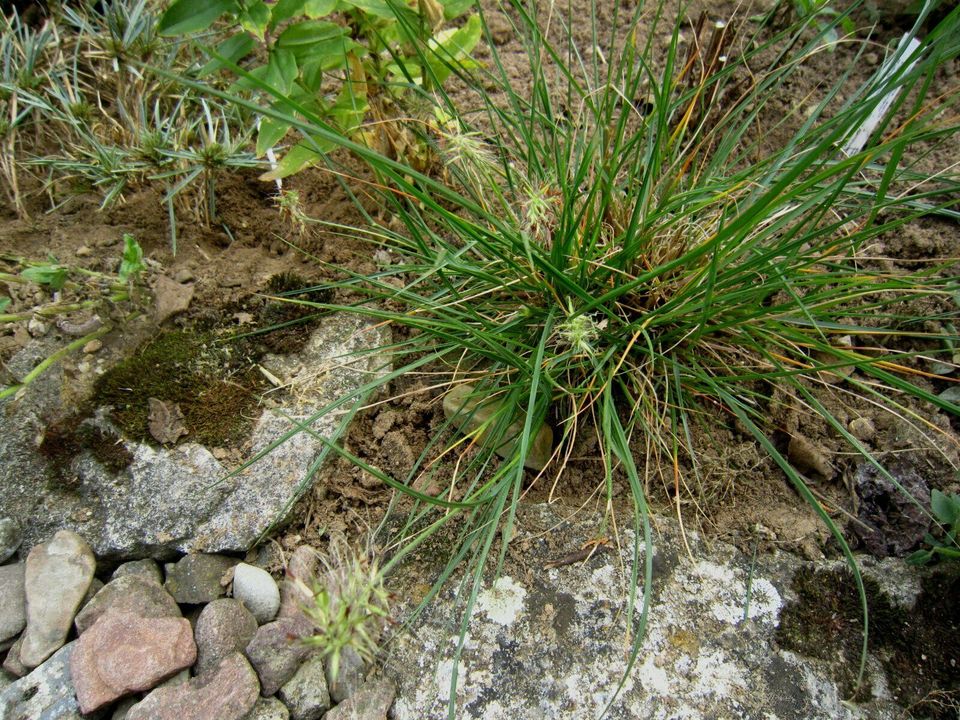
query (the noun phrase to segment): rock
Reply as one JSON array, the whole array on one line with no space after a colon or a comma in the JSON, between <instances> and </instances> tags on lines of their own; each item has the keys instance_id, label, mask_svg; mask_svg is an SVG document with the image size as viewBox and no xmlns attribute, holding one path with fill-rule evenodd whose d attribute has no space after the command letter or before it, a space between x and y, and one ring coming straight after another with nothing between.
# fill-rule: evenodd
<instances>
[{"instance_id":1,"label":"rock","mask_svg":"<svg viewBox=\"0 0 960 720\"><path fill-rule=\"evenodd\" d=\"M300 640L310 633L310 627L304 622L294 619L286 618L267 623L259 628L246 649L246 655L258 674L263 696L274 695L295 673L304 660L314 651Z\"/></svg>"},{"instance_id":2,"label":"rock","mask_svg":"<svg viewBox=\"0 0 960 720\"><path fill-rule=\"evenodd\" d=\"M31 669L23 665L19 658L23 637L21 634L16 640L7 652L3 665L3 670L16 677L23 677L29 674Z\"/></svg>"},{"instance_id":3,"label":"rock","mask_svg":"<svg viewBox=\"0 0 960 720\"><path fill-rule=\"evenodd\" d=\"M303 617L302 606L311 600L311 596L296 584L296 580L309 584L316 577L319 561L316 549L308 545L300 545L294 550L289 559L285 571L285 580L280 587L280 608L278 613L280 617Z\"/></svg>"},{"instance_id":4,"label":"rock","mask_svg":"<svg viewBox=\"0 0 960 720\"><path fill-rule=\"evenodd\" d=\"M290 716L289 710L281 701L274 697L264 697L260 696L254 707L242 720L288 720Z\"/></svg>"},{"instance_id":5,"label":"rock","mask_svg":"<svg viewBox=\"0 0 960 720\"><path fill-rule=\"evenodd\" d=\"M860 540L863 547L874 557L902 557L917 548L929 528L930 520L923 509L930 506L930 490L925 481L913 467L904 463L893 462L886 465L887 471L911 497L907 495L870 463L862 462L854 472L854 489L859 499L857 516L859 521L849 523L849 532Z\"/></svg>"},{"instance_id":6,"label":"rock","mask_svg":"<svg viewBox=\"0 0 960 720\"><path fill-rule=\"evenodd\" d=\"M184 268L176 272L174 276L174 280L178 283L184 284L195 281L195 276L192 270L188 268Z\"/></svg>"},{"instance_id":7,"label":"rock","mask_svg":"<svg viewBox=\"0 0 960 720\"><path fill-rule=\"evenodd\" d=\"M175 600L165 589L155 582L140 575L127 575L115 579L103 587L89 603L76 615L75 624L78 634L82 634L102 616L111 610L127 612L142 618L181 617L182 613Z\"/></svg>"},{"instance_id":8,"label":"rock","mask_svg":"<svg viewBox=\"0 0 960 720\"><path fill-rule=\"evenodd\" d=\"M858 439L865 442L873 439L876 435L876 427L870 418L866 417L857 417L850 421L848 428L851 434Z\"/></svg>"},{"instance_id":9,"label":"rock","mask_svg":"<svg viewBox=\"0 0 960 720\"><path fill-rule=\"evenodd\" d=\"M366 683L354 694L348 699L334 708L324 716L324 720L384 720L394 701L397 689L395 683L387 679L380 678Z\"/></svg>"},{"instance_id":10,"label":"rock","mask_svg":"<svg viewBox=\"0 0 960 720\"><path fill-rule=\"evenodd\" d=\"M815 472L827 479L833 478L834 471L825 454L809 440L800 434L794 434L791 438L788 445L788 457L791 463L802 472Z\"/></svg>"},{"instance_id":11,"label":"rock","mask_svg":"<svg viewBox=\"0 0 960 720\"><path fill-rule=\"evenodd\" d=\"M166 565L166 581L164 586L178 603L194 604L205 603L224 596L226 590L221 582L224 575L237 561L220 554L188 554L176 563Z\"/></svg>"},{"instance_id":12,"label":"rock","mask_svg":"<svg viewBox=\"0 0 960 720\"><path fill-rule=\"evenodd\" d=\"M111 720L126 720L130 711L140 700L135 696L129 696L119 700L116 704L111 715Z\"/></svg>"},{"instance_id":13,"label":"rock","mask_svg":"<svg viewBox=\"0 0 960 720\"><path fill-rule=\"evenodd\" d=\"M26 561L25 580L27 622L19 657L21 663L28 668L37 666L64 644L75 614L93 579L96 563L93 553L83 538L71 531L64 530L59 532L47 543L40 544L31 549Z\"/></svg>"},{"instance_id":14,"label":"rock","mask_svg":"<svg viewBox=\"0 0 960 720\"><path fill-rule=\"evenodd\" d=\"M242 602L254 616L258 624L263 624L273 620L279 610L280 602L280 593L276 583L269 573L260 568L241 562L235 567L233 579L233 596Z\"/></svg>"},{"instance_id":15,"label":"rock","mask_svg":"<svg viewBox=\"0 0 960 720\"><path fill-rule=\"evenodd\" d=\"M487 400L473 396L477 391L472 384L459 384L448 391L443 400L444 416L465 433L472 433L487 423L500 410L501 404L498 400ZM527 456L524 460L524 466L538 472L549 462L553 449L553 437L551 428L545 423L537 431L531 442ZM507 458L515 451L518 436L522 430L523 424L521 420L517 420L505 431L504 439L496 450L498 455ZM491 444L485 440L488 430L484 430L478 441L485 445Z\"/></svg>"},{"instance_id":16,"label":"rock","mask_svg":"<svg viewBox=\"0 0 960 720\"><path fill-rule=\"evenodd\" d=\"M184 618L141 618L129 612L111 611L105 614L79 638L71 663L71 675L82 713L89 713L125 695L151 689L168 677L193 664L196 659L196 648L190 623Z\"/></svg>"},{"instance_id":17,"label":"rock","mask_svg":"<svg viewBox=\"0 0 960 720\"><path fill-rule=\"evenodd\" d=\"M81 716L80 709L72 688L69 671L70 660L76 646L76 642L71 642L63 647L26 676L13 683L0 694L0 718L12 720L84 720Z\"/></svg>"},{"instance_id":18,"label":"rock","mask_svg":"<svg viewBox=\"0 0 960 720\"><path fill-rule=\"evenodd\" d=\"M207 448L183 440L172 449L128 441L123 445L133 458L122 470L106 469L86 448L71 461L70 471L82 480L83 493L50 488L34 479L50 473L47 462L36 450L35 440L45 426L44 417L63 416L72 410L61 406L62 399L75 382L56 366L35 380L16 403L0 399L5 431L0 436L0 516L18 517L23 524L24 541L29 547L50 537L56 530L76 524L70 517L84 517L84 533L98 557L118 561L151 557L167 561L185 552L246 552L268 527L284 518L303 489L302 482L341 420L335 412L317 417L309 433L296 433L243 472L227 477L228 471ZM389 356L371 351L390 342L389 331L354 315L341 314L326 318L302 351L289 357L306 375L288 401L274 410L266 410L254 426L247 454L237 460L249 459L296 429L289 417L310 417L334 400L371 381L389 365ZM60 346L52 341L49 347L19 351L7 364L12 373L27 372ZM100 411L91 423L116 433L106 413Z\"/></svg>"},{"instance_id":19,"label":"rock","mask_svg":"<svg viewBox=\"0 0 960 720\"><path fill-rule=\"evenodd\" d=\"M325 675L331 698L334 703L340 703L355 693L364 682L364 676L365 664L356 651L346 646L340 654L337 677L333 678L329 662L327 666Z\"/></svg>"},{"instance_id":20,"label":"rock","mask_svg":"<svg viewBox=\"0 0 960 720\"><path fill-rule=\"evenodd\" d=\"M18 635L26 625L25 565L20 563L0 566L0 612L0 641L5 641Z\"/></svg>"},{"instance_id":21,"label":"rock","mask_svg":"<svg viewBox=\"0 0 960 720\"><path fill-rule=\"evenodd\" d=\"M202 676L215 669L223 658L235 651L243 651L254 637L258 626L255 617L238 599L221 598L211 602L203 608L197 620L194 633L198 651L198 658L195 668L195 675Z\"/></svg>"},{"instance_id":22,"label":"rock","mask_svg":"<svg viewBox=\"0 0 960 720\"><path fill-rule=\"evenodd\" d=\"M621 680L625 680L606 718L779 718L783 720L852 720L873 715L844 703L845 695L822 666L780 648L776 638L794 573L807 562L785 553L752 556L716 539L707 544L696 531L682 531L669 517L655 516L652 601L635 664L627 674L630 642L638 628L640 587L633 622L626 619L629 574L635 537L633 528L619 528L619 545L584 562L546 569L546 565L595 537L605 512L577 511L555 505L522 503L516 512L516 534L505 557L498 582L488 578L470 619L468 645L459 662L455 717L506 720L517 718L594 718L602 716ZM404 630L385 644L384 671L399 683L391 713L392 720L419 720L446 716L463 595L448 587ZM452 550L443 545L412 556L394 573L395 617L405 617L418 603L417 587L430 585ZM324 720L343 720L353 698L330 710ZM640 538L641 574L645 550ZM688 558L683 537L689 545L693 560Z\"/></svg>"},{"instance_id":23,"label":"rock","mask_svg":"<svg viewBox=\"0 0 960 720\"><path fill-rule=\"evenodd\" d=\"M117 579L124 576L137 575L153 581L161 585L163 584L163 575L156 561L151 558L147 558L138 560L129 561L118 566L112 575L112 579Z\"/></svg>"},{"instance_id":24,"label":"rock","mask_svg":"<svg viewBox=\"0 0 960 720\"><path fill-rule=\"evenodd\" d=\"M2 517L0 520L0 563L6 562L18 549L22 541L22 531L19 523L13 517Z\"/></svg>"},{"instance_id":25,"label":"rock","mask_svg":"<svg viewBox=\"0 0 960 720\"><path fill-rule=\"evenodd\" d=\"M82 348L82 352L86 354L93 354L99 352L103 346L103 342L99 339L93 339L86 343Z\"/></svg>"},{"instance_id":26,"label":"rock","mask_svg":"<svg viewBox=\"0 0 960 720\"><path fill-rule=\"evenodd\" d=\"M128 713L127 720L242 720L254 707L260 694L256 674L241 653L235 652L224 658L215 671L204 677L199 677L177 686L160 688L150 693Z\"/></svg>"},{"instance_id":27,"label":"rock","mask_svg":"<svg viewBox=\"0 0 960 720\"><path fill-rule=\"evenodd\" d=\"M292 720L319 720L331 706L331 699L329 694L325 677L323 660L318 654L306 659L291 679L286 682L279 690L278 696L288 708Z\"/></svg>"},{"instance_id":28,"label":"rock","mask_svg":"<svg viewBox=\"0 0 960 720\"><path fill-rule=\"evenodd\" d=\"M194 286L182 284L166 276L159 276L153 288L155 301L154 306L154 320L159 325L172 316L188 309L194 293Z\"/></svg>"}]
</instances>

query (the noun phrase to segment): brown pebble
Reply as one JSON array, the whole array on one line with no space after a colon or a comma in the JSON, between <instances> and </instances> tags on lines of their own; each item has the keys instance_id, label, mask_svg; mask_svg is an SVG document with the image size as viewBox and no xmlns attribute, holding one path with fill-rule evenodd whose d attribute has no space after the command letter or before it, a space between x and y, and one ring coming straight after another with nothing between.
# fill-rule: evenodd
<instances>
[{"instance_id":1,"label":"brown pebble","mask_svg":"<svg viewBox=\"0 0 960 720\"><path fill-rule=\"evenodd\" d=\"M92 249L85 245L82 245L76 249L75 254L78 257L88 257L92 255Z\"/></svg>"},{"instance_id":2,"label":"brown pebble","mask_svg":"<svg viewBox=\"0 0 960 720\"><path fill-rule=\"evenodd\" d=\"M91 354L95 353L102 349L103 345L102 341L98 339L93 339L84 345L82 349L84 353Z\"/></svg>"},{"instance_id":3,"label":"brown pebble","mask_svg":"<svg viewBox=\"0 0 960 720\"><path fill-rule=\"evenodd\" d=\"M876 434L876 428L872 420L866 417L857 417L850 421L848 429L853 436L862 441L868 441L874 438Z\"/></svg>"},{"instance_id":4,"label":"brown pebble","mask_svg":"<svg viewBox=\"0 0 960 720\"><path fill-rule=\"evenodd\" d=\"M184 284L191 282L195 279L194 273L189 269L180 269L174 276L174 279L177 283Z\"/></svg>"}]
</instances>

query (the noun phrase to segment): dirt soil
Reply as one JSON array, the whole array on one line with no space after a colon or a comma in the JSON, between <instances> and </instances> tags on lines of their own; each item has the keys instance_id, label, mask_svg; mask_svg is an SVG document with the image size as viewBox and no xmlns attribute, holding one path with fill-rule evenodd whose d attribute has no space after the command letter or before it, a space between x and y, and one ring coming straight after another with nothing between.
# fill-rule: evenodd
<instances>
[{"instance_id":1,"label":"dirt soil","mask_svg":"<svg viewBox=\"0 0 960 720\"><path fill-rule=\"evenodd\" d=\"M82 401L119 359L146 356L159 336L178 331L221 339L286 319L263 295L291 290L291 275L305 287L321 285L343 269L367 274L376 270L376 248L360 239L312 225L305 229L278 214L274 186L247 171L217 178L219 223L209 228L182 217L177 255L172 254L161 190L145 186L103 211L98 197L59 190L53 204L36 182L28 199L29 218L18 218L10 206L0 206L0 257L49 258L73 266L114 273L119 265L124 233L132 233L143 248L149 266L148 281L155 289L164 277L192 294L188 308L158 322L153 305L146 306L140 319L120 324L102 339L102 347L73 354L63 361L66 372L77 380L78 413L87 407ZM812 559L838 554L836 546L814 513L746 433L709 406L718 431L695 439L696 458L683 458L684 486L676 497L672 472L653 475L648 487L653 504L663 513L681 512L686 526L749 548L795 550ZM910 401L898 418L853 393L836 377L809 386L841 422L862 428L862 440L883 462L895 461L902 478L919 476L918 490L958 491L956 468L960 466L957 419ZM865 501L855 489L862 469L856 458L842 451L838 433L771 387L769 411L776 444L807 472L814 492L838 523L855 527ZM395 390L397 395L362 414L346 441L348 448L372 465L403 480L443 420L436 376L406 378ZM344 461L329 465L276 540L285 553L304 541L323 547L333 534L363 537L381 518L392 496L379 481ZM952 221L923 220L878 241L863 262L884 268L910 267L959 254L960 226ZM529 500L559 500L572 507L601 503L602 468L592 437L580 438L566 469L558 479L548 473L527 491ZM237 396L236 415L252 414L269 385L253 370L261 343L274 352L296 349L298 331L226 344L233 356L213 356L227 370L221 377ZM335 177L312 169L287 180L287 187L299 191L306 215L333 222L358 224L364 222ZM785 91L784 104L811 92L850 57L853 49L840 47L835 56L816 57ZM502 58L524 73L523 49L511 34L506 18L491 8L491 29ZM228 460L244 443L242 431L204 437L197 420L187 419L187 433L172 442L205 438ZM0 326L0 364L41 331L25 322ZM750 12L731 3L694 3L687 16L695 19L702 5L713 21L748 17ZM99 439L75 438L61 432L66 418L50 418L52 455ZM922 617L902 646L956 636L956 609L949 628L919 637L928 626ZM0 284L0 294L15 297L8 312L27 309L45 297ZM917 546L925 528L892 527L901 556ZM925 389L939 393L952 382L917 360ZM416 481L424 491L436 492L445 487L443 472ZM883 523L890 499L877 487L872 511ZM880 30L876 42L885 42L903 32L895 18ZM877 58L869 56L850 82L863 82L876 68ZM907 308L918 317L934 318L944 307ZM960 693L955 676L939 677L940 687ZM942 83L957 83L957 67L945 68ZM173 385L192 372L182 365L168 380ZM849 539L869 551L872 545L851 529ZM923 687L902 690L914 702L921 702ZM950 604L941 587L930 587L930 597ZM626 497L630 488L619 478L613 495ZM939 613L934 599L917 613ZM51 322L46 332L71 338ZM933 164L949 165L957 159L927 158ZM835 584L800 581L803 588ZM791 640L803 652L802 632ZM642 438L635 448L642 467ZM147 423L141 407L135 423ZM0 272L14 265L0 259ZM476 55L482 60L490 54L481 48ZM891 667L909 675L910 667ZM80 312L71 322L88 319Z\"/></svg>"}]
</instances>

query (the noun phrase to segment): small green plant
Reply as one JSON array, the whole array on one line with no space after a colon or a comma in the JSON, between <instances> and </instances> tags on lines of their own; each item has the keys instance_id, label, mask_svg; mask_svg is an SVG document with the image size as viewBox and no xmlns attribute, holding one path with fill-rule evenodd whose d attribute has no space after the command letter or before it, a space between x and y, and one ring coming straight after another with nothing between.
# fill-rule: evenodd
<instances>
[{"instance_id":1,"label":"small green plant","mask_svg":"<svg viewBox=\"0 0 960 720\"><path fill-rule=\"evenodd\" d=\"M304 613L313 624L315 632L304 641L320 649L325 657L332 676L338 677L341 656L346 649L352 650L363 660L368 663L374 659L383 625L389 614L389 593L385 590L383 574L375 558L350 551L340 544L335 544L330 557L320 557L324 572L315 578L299 579L294 581L303 597L308 598L301 607Z\"/></svg>"},{"instance_id":2,"label":"small green plant","mask_svg":"<svg viewBox=\"0 0 960 720\"><path fill-rule=\"evenodd\" d=\"M74 338L68 344L52 353L39 363L16 384L0 387L0 399L14 395L22 390L53 365L90 342L99 338L140 311L144 298L142 276L146 269L142 249L132 234L123 234L124 245L117 274L113 275L81 268L72 268L52 258L45 262L33 262L13 257L0 258L18 272L0 272L0 282L9 286L38 286L48 293L49 299L34 306L22 308L15 312L5 312L13 303L12 298L0 297L0 323L25 323L35 319L44 322L56 321L59 329L66 335Z\"/></svg>"},{"instance_id":3,"label":"small green plant","mask_svg":"<svg viewBox=\"0 0 960 720\"><path fill-rule=\"evenodd\" d=\"M832 44L839 40L841 32L850 35L855 32L855 25L848 12L842 12L837 9L827 0L791 0L794 11L800 19L811 19L817 28L823 31L825 40Z\"/></svg>"},{"instance_id":4,"label":"small green plant","mask_svg":"<svg viewBox=\"0 0 960 720\"><path fill-rule=\"evenodd\" d=\"M392 144L396 155L398 140L393 108L409 88L441 84L450 73L452 63L464 67L482 32L478 16L470 16L460 28L440 30L445 22L456 19L473 6L471 0L420 0L415 7L393 0L291 0L269 4L259 0L221 0L207 4L203 12L197 12L194 0L175 0L160 19L160 32L173 37L205 31L222 17L239 30L211 51L213 59L201 70L206 76L225 67L236 67L260 48L264 62L245 65L235 87L255 91L262 83L281 92L267 99L272 111L260 120L256 147L259 156L282 141L294 124L282 114L296 114L322 118L356 140L382 148ZM318 162L336 144L320 137L307 137L286 152L266 179L280 179ZM431 48L429 55L416 48L424 44Z\"/></svg>"},{"instance_id":5,"label":"small green plant","mask_svg":"<svg viewBox=\"0 0 960 720\"><path fill-rule=\"evenodd\" d=\"M943 537L939 539L928 533L924 536L924 541L930 548L917 550L906 559L912 564L921 565L926 564L937 558L960 560L960 494L948 495L934 488L931 492L931 509L933 515L942 526L944 531Z\"/></svg>"}]
</instances>

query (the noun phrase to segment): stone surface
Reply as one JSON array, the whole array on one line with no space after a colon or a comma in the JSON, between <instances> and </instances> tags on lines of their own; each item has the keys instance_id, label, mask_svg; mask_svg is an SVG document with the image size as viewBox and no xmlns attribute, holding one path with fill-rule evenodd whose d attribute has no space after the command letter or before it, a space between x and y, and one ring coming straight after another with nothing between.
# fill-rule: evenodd
<instances>
[{"instance_id":1,"label":"stone surface","mask_svg":"<svg viewBox=\"0 0 960 720\"><path fill-rule=\"evenodd\" d=\"M50 537L57 529L72 526L72 517L85 517L83 531L98 557L120 560L153 557L167 561L182 552L246 552L263 532L291 510L307 472L325 446L319 438L300 431L241 473L228 477L228 471L207 448L187 441L168 449L130 441L124 444L132 456L131 464L117 473L108 470L86 449L70 462L69 471L80 480L77 490L50 488L34 480L49 473L45 459L36 452L35 438L43 433L48 417L63 416L73 409L61 407L61 399L72 387L57 367L35 380L17 403L0 400L6 431L0 434L0 516L19 517L24 524L24 543L29 547ZM265 412L253 427L249 459L297 427L290 419L307 420L330 402L370 382L374 374L389 363L389 357L366 352L389 342L389 328L377 328L358 317L344 314L331 316L313 333L305 350L290 357L296 390L289 404ZM13 375L24 374L59 347L52 341L20 352L6 364ZM338 413L326 413L315 419L310 429L320 437L330 437L340 420ZM91 421L102 427L113 428L102 411Z\"/></svg>"},{"instance_id":2,"label":"stone surface","mask_svg":"<svg viewBox=\"0 0 960 720\"><path fill-rule=\"evenodd\" d=\"M50 541L34 547L28 555L26 562L25 581L27 622L19 657L21 663L28 668L37 666L64 644L75 614L93 579L96 563L93 553L83 538L71 531L58 531Z\"/></svg>"},{"instance_id":3,"label":"stone surface","mask_svg":"<svg viewBox=\"0 0 960 720\"><path fill-rule=\"evenodd\" d=\"M202 676L215 669L223 658L235 651L243 651L254 637L258 627L256 619L238 599L221 598L213 601L204 607L197 620L194 632L198 651L198 657L195 669L196 676Z\"/></svg>"},{"instance_id":4,"label":"stone surface","mask_svg":"<svg viewBox=\"0 0 960 720\"><path fill-rule=\"evenodd\" d=\"M860 463L854 474L853 483L858 499L858 522L849 524L849 533L858 538L863 547L874 556L880 558L889 556L902 557L919 546L931 523L925 509L930 506L931 493L926 481L915 469L903 463L895 461L887 463L887 470L898 484L899 488L870 463Z\"/></svg>"},{"instance_id":5,"label":"stone surface","mask_svg":"<svg viewBox=\"0 0 960 720\"><path fill-rule=\"evenodd\" d=\"M190 623L184 618L142 618L123 611L109 611L79 638L71 663L71 675L81 709L85 713L95 710L125 695L150 689L165 679L194 663L196 658L196 648Z\"/></svg>"},{"instance_id":6,"label":"stone surface","mask_svg":"<svg viewBox=\"0 0 960 720\"><path fill-rule=\"evenodd\" d=\"M597 553L587 561L558 567L546 567L595 537L604 515L552 505L520 505L513 539L498 580L487 579L469 624L467 647L459 661L455 717L488 719L600 717L624 675L623 687L605 717L620 720L635 718L778 718L782 720L825 720L897 717L878 711L887 682L870 664L867 680L880 695L857 706L847 703L822 663L782 650L775 636L794 572L811 564L783 552L752 557L716 540L707 546L696 532L686 529L686 542L670 518L655 517L652 599L647 627L633 666L627 673L629 659L626 618L634 537L629 521L619 525L619 545ZM399 691L390 716L397 720L437 720L446 717L462 606L448 587L414 624L385 645L384 671L398 681ZM394 575L396 597L414 598L416 588L431 583L448 551L433 547L414 554ZM636 613L642 600L644 543L639 539L640 577ZM408 599L392 613L401 620L416 604ZM329 713L324 720L336 720L343 704ZM629 626L635 633L639 625L637 616Z\"/></svg>"},{"instance_id":7,"label":"stone surface","mask_svg":"<svg viewBox=\"0 0 960 720\"><path fill-rule=\"evenodd\" d=\"M243 563L239 563L235 569L233 579L233 596L242 602L254 616L259 624L264 624L274 619L279 609L280 603L280 594L277 584L268 572L258 567Z\"/></svg>"},{"instance_id":8,"label":"stone surface","mask_svg":"<svg viewBox=\"0 0 960 720\"><path fill-rule=\"evenodd\" d=\"M278 696L288 708L292 720L319 720L331 706L331 699L329 694L325 677L323 659L318 655L314 655L306 660L299 668L290 680L283 685L278 692Z\"/></svg>"},{"instance_id":9,"label":"stone surface","mask_svg":"<svg viewBox=\"0 0 960 720\"><path fill-rule=\"evenodd\" d=\"M114 580L124 576L133 575L137 575L153 581L161 585L163 584L163 574L157 562L151 558L144 558L144 559L129 561L122 564L117 567L112 576Z\"/></svg>"},{"instance_id":10,"label":"stone surface","mask_svg":"<svg viewBox=\"0 0 960 720\"><path fill-rule=\"evenodd\" d=\"M223 555L198 553L187 555L177 562L166 565L166 579L164 587L178 603L193 604L206 603L221 597L225 594L225 588L221 581L224 575L237 561Z\"/></svg>"},{"instance_id":11,"label":"stone surface","mask_svg":"<svg viewBox=\"0 0 960 720\"><path fill-rule=\"evenodd\" d=\"M15 677L23 677L30 673L30 668L28 668L21 663L19 658L23 637L21 634L8 650L3 663L3 670Z\"/></svg>"},{"instance_id":12,"label":"stone surface","mask_svg":"<svg viewBox=\"0 0 960 720\"><path fill-rule=\"evenodd\" d=\"M181 284L174 279L164 276L159 276L156 280L153 288L155 305L154 310L154 319L157 324L161 324L170 317L187 309L193 297L194 291L194 286Z\"/></svg>"},{"instance_id":13,"label":"stone surface","mask_svg":"<svg viewBox=\"0 0 960 720\"><path fill-rule=\"evenodd\" d=\"M246 655L259 676L263 696L274 695L296 672L299 667L313 651L299 640L311 631L307 624L297 619L285 618L261 626L246 649Z\"/></svg>"},{"instance_id":14,"label":"stone surface","mask_svg":"<svg viewBox=\"0 0 960 720\"><path fill-rule=\"evenodd\" d=\"M72 642L59 649L56 653L26 676L7 687L0 695L0 718L7 720L82 720L79 706L72 688L69 669L71 657L77 642Z\"/></svg>"},{"instance_id":15,"label":"stone surface","mask_svg":"<svg viewBox=\"0 0 960 720\"><path fill-rule=\"evenodd\" d=\"M385 720L396 695L397 688L394 682L387 679L379 678L367 682L354 694L348 699L334 708L324 716L324 720ZM543 717L548 718L553 716L539 714L535 715L517 716L518 717ZM554 717L574 717L573 715L565 714Z\"/></svg>"},{"instance_id":16,"label":"stone surface","mask_svg":"<svg viewBox=\"0 0 960 720\"><path fill-rule=\"evenodd\" d=\"M345 647L340 655L337 678L333 678L329 662L326 668L326 680L333 703L340 703L357 691L364 681L365 664L358 654L351 647Z\"/></svg>"},{"instance_id":17,"label":"stone surface","mask_svg":"<svg viewBox=\"0 0 960 720\"><path fill-rule=\"evenodd\" d=\"M242 654L235 652L223 659L217 669L205 677L199 677L179 685L154 690L130 710L126 720L242 720L256 704L260 692L256 674Z\"/></svg>"},{"instance_id":18,"label":"stone surface","mask_svg":"<svg viewBox=\"0 0 960 720\"><path fill-rule=\"evenodd\" d=\"M25 567L24 563L16 563L0 567L0 641L5 641L18 635L23 629L26 623Z\"/></svg>"},{"instance_id":19,"label":"stone surface","mask_svg":"<svg viewBox=\"0 0 960 720\"><path fill-rule=\"evenodd\" d=\"M75 625L77 632L81 634L94 624L102 615L111 610L128 612L143 618L170 617L180 617L182 613L174 598L162 587L152 580L140 575L128 575L117 578L106 584L76 616Z\"/></svg>"},{"instance_id":20,"label":"stone surface","mask_svg":"<svg viewBox=\"0 0 960 720\"><path fill-rule=\"evenodd\" d=\"M254 707L242 720L288 720L290 716L289 710L281 701L274 697L264 697L260 696Z\"/></svg>"},{"instance_id":21,"label":"stone surface","mask_svg":"<svg viewBox=\"0 0 960 720\"><path fill-rule=\"evenodd\" d=\"M14 554L20 546L23 537L20 525L15 518L9 517L0 517L0 563L4 562Z\"/></svg>"}]
</instances>

